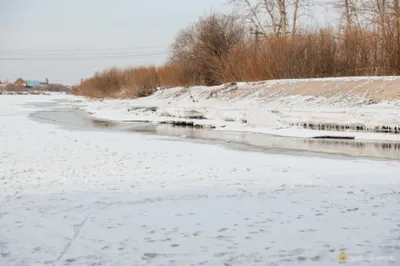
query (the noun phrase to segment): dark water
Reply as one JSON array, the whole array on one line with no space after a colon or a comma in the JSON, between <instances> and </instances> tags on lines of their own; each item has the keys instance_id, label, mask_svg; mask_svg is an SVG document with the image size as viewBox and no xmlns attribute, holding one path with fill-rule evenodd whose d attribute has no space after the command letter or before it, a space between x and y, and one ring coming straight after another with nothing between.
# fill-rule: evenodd
<instances>
[{"instance_id":1,"label":"dark water","mask_svg":"<svg viewBox=\"0 0 400 266\"><path fill-rule=\"evenodd\" d=\"M238 132L218 131L207 129L199 129L187 127L176 127L169 125L157 125L141 123L119 123L108 121L91 119L86 113L73 106L67 106L63 108L54 109L54 104L45 104L41 103L36 106L45 110L31 113L31 118L41 122L55 124L69 130L115 130L126 132L156 135L161 136L176 137L178 138L167 138L171 141L191 141L213 143L226 146L237 149L271 153L303 155L320 157L330 155L358 157L381 159L389 159L400 160L400 142L349 140L322 139L283 137L257 133L245 132Z\"/></svg>"},{"instance_id":2,"label":"dark water","mask_svg":"<svg viewBox=\"0 0 400 266\"><path fill-rule=\"evenodd\" d=\"M378 142L355 140L345 140L323 139L303 138L283 137L257 133L220 131L201 129L174 127L167 125L137 125L128 130L164 136L174 136L189 139L194 139L223 142L233 146L241 147L241 149L246 149L278 153L303 153L306 155L313 153L317 153L343 155L358 157L364 157L400 160L400 142L396 143L392 142Z\"/></svg>"}]
</instances>

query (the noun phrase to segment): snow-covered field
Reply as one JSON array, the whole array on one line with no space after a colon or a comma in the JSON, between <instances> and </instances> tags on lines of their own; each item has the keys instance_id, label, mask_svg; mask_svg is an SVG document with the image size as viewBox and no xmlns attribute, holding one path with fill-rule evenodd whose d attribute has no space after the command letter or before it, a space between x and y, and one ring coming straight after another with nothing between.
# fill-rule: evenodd
<instances>
[{"instance_id":1,"label":"snow-covered field","mask_svg":"<svg viewBox=\"0 0 400 266\"><path fill-rule=\"evenodd\" d=\"M400 161L375 161L355 159L333 159L236 151L217 146L175 141L169 138L111 131L74 131L48 124L41 124L28 118L28 114L40 108L25 104L31 102L46 102L70 96L3 96L0 100L0 264L7 266L44 265L289 265L338 265L339 252L346 252L349 265L398 265L400 258Z\"/></svg>"},{"instance_id":2,"label":"snow-covered field","mask_svg":"<svg viewBox=\"0 0 400 266\"><path fill-rule=\"evenodd\" d=\"M277 80L252 83L227 84L214 87L175 88L158 91L150 97L132 100L116 100L90 101L82 108L97 118L118 121L142 121L161 122L180 121L193 122L198 125L203 125L215 127L219 130L240 131L247 131L286 136L301 137L311 137L328 135L335 136L353 136L357 139L374 140L385 140L400 141L400 77L354 77L352 78L316 79L304 80ZM377 127L381 131L388 130L398 134L375 133ZM304 129L304 123L308 129Z\"/></svg>"}]
</instances>

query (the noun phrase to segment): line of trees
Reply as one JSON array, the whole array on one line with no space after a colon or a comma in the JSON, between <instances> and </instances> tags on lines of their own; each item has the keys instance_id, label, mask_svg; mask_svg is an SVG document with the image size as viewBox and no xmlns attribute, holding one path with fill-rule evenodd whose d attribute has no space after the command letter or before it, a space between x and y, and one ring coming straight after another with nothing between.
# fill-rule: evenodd
<instances>
[{"instance_id":1,"label":"line of trees","mask_svg":"<svg viewBox=\"0 0 400 266\"><path fill-rule=\"evenodd\" d=\"M325 4L325 8L336 12L341 18L331 27L310 27L304 22L315 15L315 7L323 7L317 0L228 0L232 6L237 7L239 11L231 14L213 13L201 18L195 23L180 31L171 47L171 54L167 63L162 67L141 68L141 70L108 70L82 83L79 88L85 95L85 90L96 90L108 95L114 94L123 89L135 88L129 97L147 95L155 87L168 87L182 85L215 85L227 82L240 81L251 81L273 79L368 75L400 75L400 13L399 0L332 0ZM88 86L95 82L97 86ZM106 81L106 77L114 79Z\"/></svg>"}]
</instances>

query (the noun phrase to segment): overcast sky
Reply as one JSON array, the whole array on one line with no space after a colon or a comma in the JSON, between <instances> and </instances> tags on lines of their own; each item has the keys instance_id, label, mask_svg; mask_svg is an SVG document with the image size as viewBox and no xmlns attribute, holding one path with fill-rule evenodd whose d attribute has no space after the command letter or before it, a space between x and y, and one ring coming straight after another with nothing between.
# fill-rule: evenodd
<instances>
[{"instance_id":1,"label":"overcast sky","mask_svg":"<svg viewBox=\"0 0 400 266\"><path fill-rule=\"evenodd\" d=\"M162 64L166 59L169 46L180 29L184 28L206 12L217 11L226 12L231 9L226 0L95 0L0 0L0 80L8 79L12 81L21 76L26 79L37 79L44 80L47 76L51 82L58 82L71 85L79 83L80 79L89 77L97 70L102 70L113 66L124 67L134 65Z\"/></svg>"}]
</instances>

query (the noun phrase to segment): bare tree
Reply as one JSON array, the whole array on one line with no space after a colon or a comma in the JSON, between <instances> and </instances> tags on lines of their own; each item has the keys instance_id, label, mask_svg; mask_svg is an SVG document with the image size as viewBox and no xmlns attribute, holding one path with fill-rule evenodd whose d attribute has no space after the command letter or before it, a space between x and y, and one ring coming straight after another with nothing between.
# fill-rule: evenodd
<instances>
[{"instance_id":1,"label":"bare tree","mask_svg":"<svg viewBox=\"0 0 400 266\"><path fill-rule=\"evenodd\" d=\"M245 32L243 27L238 17L231 15L213 14L205 18L201 19L193 25L180 32L172 46L172 55L171 60L186 66L185 67L186 75L187 83L213 85L220 83L217 74L222 66L224 60L230 51L239 43L244 40Z\"/></svg>"},{"instance_id":2,"label":"bare tree","mask_svg":"<svg viewBox=\"0 0 400 266\"><path fill-rule=\"evenodd\" d=\"M284 36L285 35L287 34L288 19L287 16L287 9L286 0L277 0L278 2L279 18L280 16L279 25L279 30L281 30ZM296 2L298 2L297 0Z\"/></svg>"},{"instance_id":3,"label":"bare tree","mask_svg":"<svg viewBox=\"0 0 400 266\"><path fill-rule=\"evenodd\" d=\"M286 36L290 35L294 37L297 32L298 22L300 17L306 15L310 15L310 8L317 2L314 0L229 0L229 3L242 9L246 18L252 25L252 26L258 28L266 36L271 33L277 36Z\"/></svg>"},{"instance_id":4,"label":"bare tree","mask_svg":"<svg viewBox=\"0 0 400 266\"><path fill-rule=\"evenodd\" d=\"M365 30L372 30L377 37L376 44L377 42L377 59L381 68L387 69L391 69L391 73L396 74L400 74L400 21L399 0L363 0L364 9L363 11L366 15L367 25L373 26L369 28L365 28Z\"/></svg>"},{"instance_id":5,"label":"bare tree","mask_svg":"<svg viewBox=\"0 0 400 266\"><path fill-rule=\"evenodd\" d=\"M369 1L367 0L333 0L328 2L328 6L333 6L339 13L346 23L343 30L350 30L354 28L361 30L364 20L361 18L365 15L366 7Z\"/></svg>"}]
</instances>

